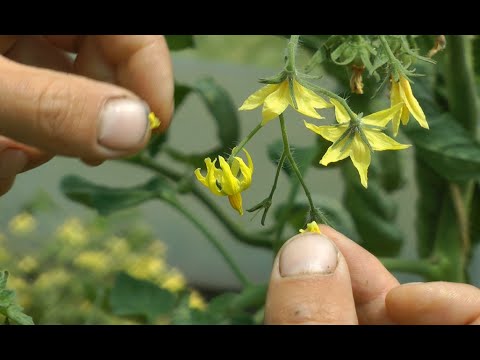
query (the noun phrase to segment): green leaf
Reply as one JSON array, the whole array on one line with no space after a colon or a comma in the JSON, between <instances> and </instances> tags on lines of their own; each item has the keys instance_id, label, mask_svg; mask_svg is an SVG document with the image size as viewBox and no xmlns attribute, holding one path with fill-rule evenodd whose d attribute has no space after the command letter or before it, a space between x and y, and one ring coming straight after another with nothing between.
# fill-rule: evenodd
<instances>
[{"instance_id":1,"label":"green leaf","mask_svg":"<svg viewBox=\"0 0 480 360\"><path fill-rule=\"evenodd\" d=\"M73 175L69 175L62 178L61 185L61 191L70 199L86 206L97 210L102 215L107 215L117 211L136 206L157 197L174 197L174 191L163 178L154 178L144 184L135 187L125 188L114 188L95 184L81 177Z\"/></svg>"},{"instance_id":2,"label":"green leaf","mask_svg":"<svg viewBox=\"0 0 480 360\"><path fill-rule=\"evenodd\" d=\"M120 273L117 277L113 288L110 293L109 300L111 309L114 314L120 316L142 316L146 318L149 323L153 323L158 316L167 314L171 312L175 305L176 299L175 295L149 282L136 279L124 273Z\"/></svg>"},{"instance_id":3,"label":"green leaf","mask_svg":"<svg viewBox=\"0 0 480 360\"><path fill-rule=\"evenodd\" d=\"M291 151L297 165L303 177L310 166L317 157L318 149L316 146L310 146L308 147L299 147L291 148ZM277 165L283 151L283 141L279 139L267 147L267 153L270 160L276 165ZM285 162L282 170L289 176L290 180L294 181L298 181L295 174L292 169L287 159Z\"/></svg>"},{"instance_id":4,"label":"green leaf","mask_svg":"<svg viewBox=\"0 0 480 360\"><path fill-rule=\"evenodd\" d=\"M238 111L232 99L226 90L215 82L213 78L208 77L195 82L192 88L200 95L208 109L217 123L217 133L222 145L222 150L226 150L230 148L238 141L239 135L239 126Z\"/></svg>"},{"instance_id":5,"label":"green leaf","mask_svg":"<svg viewBox=\"0 0 480 360\"><path fill-rule=\"evenodd\" d=\"M403 240L403 233L393 224L396 214L396 204L381 188L375 176L375 172L371 171L368 183L368 189L363 188L359 182L357 171L349 161L342 166L342 174L345 180L344 205L348 210L354 221L357 230L361 238L361 245L373 253L377 256L393 256L398 254L401 248Z\"/></svg>"},{"instance_id":6,"label":"green leaf","mask_svg":"<svg viewBox=\"0 0 480 360\"><path fill-rule=\"evenodd\" d=\"M194 40L193 35L165 35L168 47L169 47L170 51L177 51L189 48L191 48L195 47L195 43Z\"/></svg>"},{"instance_id":7,"label":"green leaf","mask_svg":"<svg viewBox=\"0 0 480 360\"><path fill-rule=\"evenodd\" d=\"M439 176L426 164L416 156L416 179L418 190L418 196L416 204L417 212L415 224L417 235L417 250L420 257L425 258L430 256L432 252L439 223L440 214L443 206L444 197L443 195L448 188L447 182Z\"/></svg>"},{"instance_id":8,"label":"green leaf","mask_svg":"<svg viewBox=\"0 0 480 360\"><path fill-rule=\"evenodd\" d=\"M12 321L20 325L35 325L31 317L23 313L23 308L17 304L15 292L6 288L9 275L8 271L0 271L0 314L6 317L7 321Z\"/></svg>"},{"instance_id":9,"label":"green leaf","mask_svg":"<svg viewBox=\"0 0 480 360\"><path fill-rule=\"evenodd\" d=\"M388 192L392 192L400 189L406 184L406 180L404 174L402 163L402 152L396 151L380 151L375 154L379 160L378 179L380 184L384 190Z\"/></svg>"},{"instance_id":10,"label":"green leaf","mask_svg":"<svg viewBox=\"0 0 480 360\"><path fill-rule=\"evenodd\" d=\"M471 202L472 206L470 213L470 222L469 220L470 227L470 231L471 241L473 245L480 243L480 222L477 220L480 219L480 184L475 184L473 197Z\"/></svg>"},{"instance_id":11,"label":"green leaf","mask_svg":"<svg viewBox=\"0 0 480 360\"><path fill-rule=\"evenodd\" d=\"M6 314L10 321L11 320L20 325L34 325L33 319L29 316L25 314L22 312L22 308L19 306L8 306Z\"/></svg>"},{"instance_id":12,"label":"green leaf","mask_svg":"<svg viewBox=\"0 0 480 360\"><path fill-rule=\"evenodd\" d=\"M441 176L446 179L453 182L458 182L480 178L480 144L471 137L462 126L457 123L450 114L446 113L439 115L431 115L427 117L431 129L428 131L417 126L409 126L404 130L407 135L414 144L419 157Z\"/></svg>"}]
</instances>

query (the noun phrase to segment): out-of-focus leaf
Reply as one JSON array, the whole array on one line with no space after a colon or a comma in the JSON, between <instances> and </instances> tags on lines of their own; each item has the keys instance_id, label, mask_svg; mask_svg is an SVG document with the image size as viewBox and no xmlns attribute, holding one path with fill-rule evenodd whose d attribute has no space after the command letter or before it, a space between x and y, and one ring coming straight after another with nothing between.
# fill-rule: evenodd
<instances>
[{"instance_id":1,"label":"out-of-focus leaf","mask_svg":"<svg viewBox=\"0 0 480 360\"><path fill-rule=\"evenodd\" d=\"M61 182L61 190L69 199L95 209L102 215L107 215L120 210L135 206L159 196L167 197L168 196L174 196L174 191L163 178L155 178L139 186L127 188L114 188L101 185L97 185L79 176L70 175L64 177Z\"/></svg>"},{"instance_id":2,"label":"out-of-focus leaf","mask_svg":"<svg viewBox=\"0 0 480 360\"><path fill-rule=\"evenodd\" d=\"M231 147L235 144L239 137L239 122L237 109L231 97L225 89L215 82L213 78L205 78L194 83L193 88L202 98L217 124L217 134L224 150Z\"/></svg>"},{"instance_id":3,"label":"out-of-focus leaf","mask_svg":"<svg viewBox=\"0 0 480 360\"><path fill-rule=\"evenodd\" d=\"M448 189L448 185L446 181L440 177L432 170L417 156L416 161L416 178L418 190L418 196L416 206L417 210L415 223L417 234L417 250L420 256L425 258L430 256L432 252L438 227L438 223L446 189Z\"/></svg>"},{"instance_id":4,"label":"out-of-focus leaf","mask_svg":"<svg viewBox=\"0 0 480 360\"><path fill-rule=\"evenodd\" d=\"M170 51L177 51L189 48L191 48L195 47L195 43L194 40L193 35L165 35L168 47L169 47Z\"/></svg>"},{"instance_id":5,"label":"out-of-focus leaf","mask_svg":"<svg viewBox=\"0 0 480 360\"><path fill-rule=\"evenodd\" d=\"M404 174L402 161L402 152L398 151L380 151L374 154L378 157L379 165L380 163L379 170L378 179L380 184L384 190L388 192L392 192L401 189L405 185L406 181Z\"/></svg>"},{"instance_id":6,"label":"out-of-focus leaf","mask_svg":"<svg viewBox=\"0 0 480 360\"><path fill-rule=\"evenodd\" d=\"M176 298L174 294L155 285L149 282L136 279L124 273L120 273L117 277L113 288L110 293L109 300L111 309L114 314L120 316L144 316L152 324L159 315L167 314L173 310L175 304Z\"/></svg>"},{"instance_id":7,"label":"out-of-focus leaf","mask_svg":"<svg viewBox=\"0 0 480 360\"><path fill-rule=\"evenodd\" d=\"M446 179L453 182L458 182L480 178L480 144L476 141L454 120L450 114L446 113L439 115L429 115L427 118L431 129L428 131L417 126L409 126L405 128L405 132L410 139L415 145L419 157L441 176Z\"/></svg>"},{"instance_id":8,"label":"out-of-focus leaf","mask_svg":"<svg viewBox=\"0 0 480 360\"><path fill-rule=\"evenodd\" d=\"M471 240L472 244L476 244L480 243L480 222L477 220L480 219L480 184L476 182L475 186L474 193L472 200L472 206L470 214L470 219L469 223L470 227L470 232Z\"/></svg>"},{"instance_id":9,"label":"out-of-focus leaf","mask_svg":"<svg viewBox=\"0 0 480 360\"><path fill-rule=\"evenodd\" d=\"M402 246L403 234L393 223L396 213L396 205L381 188L374 176L373 170L369 175L368 189L363 188L359 182L357 171L349 161L342 166L342 174L346 182L343 202L352 217L362 241L361 243L363 247L372 252L377 256L394 256L398 254Z\"/></svg>"},{"instance_id":10,"label":"out-of-focus leaf","mask_svg":"<svg viewBox=\"0 0 480 360\"><path fill-rule=\"evenodd\" d=\"M313 161L317 156L318 150L316 146L311 146L307 147L299 147L291 148L291 151L296 162L300 172L303 176L309 168ZM277 165L282 153L283 149L283 141L279 139L267 147L267 151L269 159L276 165ZM294 173L290 164L286 158L282 171L283 170L288 175L291 180L296 182L297 180L295 173Z\"/></svg>"}]
</instances>

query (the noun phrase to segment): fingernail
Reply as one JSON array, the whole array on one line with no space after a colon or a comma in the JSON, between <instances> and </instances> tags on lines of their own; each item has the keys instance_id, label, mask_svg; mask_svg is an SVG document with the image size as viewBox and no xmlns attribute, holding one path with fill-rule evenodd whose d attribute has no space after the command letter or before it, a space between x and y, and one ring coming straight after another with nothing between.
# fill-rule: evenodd
<instances>
[{"instance_id":1,"label":"fingernail","mask_svg":"<svg viewBox=\"0 0 480 360\"><path fill-rule=\"evenodd\" d=\"M123 98L113 99L106 102L100 116L98 142L103 146L113 150L128 150L135 147L142 142L149 127L148 116L150 111L145 102Z\"/></svg>"},{"instance_id":2,"label":"fingernail","mask_svg":"<svg viewBox=\"0 0 480 360\"><path fill-rule=\"evenodd\" d=\"M285 277L306 274L330 274L334 272L337 266L338 260L338 251L334 244L327 238L324 235L307 233L307 234L298 235L285 245L281 252L279 262L279 268L281 276Z\"/></svg>"},{"instance_id":3,"label":"fingernail","mask_svg":"<svg viewBox=\"0 0 480 360\"><path fill-rule=\"evenodd\" d=\"M0 153L0 178L9 178L14 176L23 170L27 164L28 160L27 156L23 151L16 149L6 149Z\"/></svg>"}]
</instances>

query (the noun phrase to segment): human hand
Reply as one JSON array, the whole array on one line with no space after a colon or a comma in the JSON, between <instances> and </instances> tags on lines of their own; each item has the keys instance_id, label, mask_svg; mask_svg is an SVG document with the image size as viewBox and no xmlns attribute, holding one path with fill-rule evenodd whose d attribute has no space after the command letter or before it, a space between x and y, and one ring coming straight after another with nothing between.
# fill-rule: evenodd
<instances>
[{"instance_id":1,"label":"human hand","mask_svg":"<svg viewBox=\"0 0 480 360\"><path fill-rule=\"evenodd\" d=\"M99 165L105 160L134 154L145 146L150 136L147 115L151 109L161 121L160 132L168 127L173 110L173 81L172 68L167 45L163 36L108 35L104 36L0 36L0 195L6 193L12 185L17 174L41 165L56 155L60 155L80 158L89 165ZM67 55L66 51L78 54L74 61Z\"/></svg>"},{"instance_id":2,"label":"human hand","mask_svg":"<svg viewBox=\"0 0 480 360\"><path fill-rule=\"evenodd\" d=\"M323 235L312 233L305 233L296 236L283 245L274 262L265 309L265 324L410 324L414 325L441 324L480 324L480 290L472 285L444 282L414 283L401 285L376 257L343 235L327 226L320 226Z\"/></svg>"}]
</instances>

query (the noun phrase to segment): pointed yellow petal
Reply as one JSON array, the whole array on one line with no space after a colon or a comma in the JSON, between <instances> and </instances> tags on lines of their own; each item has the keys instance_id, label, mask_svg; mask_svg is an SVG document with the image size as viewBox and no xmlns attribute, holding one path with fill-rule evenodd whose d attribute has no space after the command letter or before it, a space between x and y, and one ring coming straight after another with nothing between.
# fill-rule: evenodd
<instances>
[{"instance_id":1,"label":"pointed yellow petal","mask_svg":"<svg viewBox=\"0 0 480 360\"><path fill-rule=\"evenodd\" d=\"M325 166L332 162L336 162L344 159L350 155L351 149L351 145L342 152L342 150L348 138L347 136L345 139L344 139L339 143L334 146L330 146L320 161L320 165L321 164Z\"/></svg>"},{"instance_id":2,"label":"pointed yellow petal","mask_svg":"<svg viewBox=\"0 0 480 360\"><path fill-rule=\"evenodd\" d=\"M194 173L196 177L201 183L207 187L208 187L208 184L205 177L201 174L201 169L199 168L197 168Z\"/></svg>"},{"instance_id":3,"label":"pointed yellow petal","mask_svg":"<svg viewBox=\"0 0 480 360\"><path fill-rule=\"evenodd\" d=\"M399 89L400 95L405 104L412 115L423 128L429 128L425 115L422 109L413 94L410 84L406 78L400 77L399 85L400 85Z\"/></svg>"},{"instance_id":4,"label":"pointed yellow petal","mask_svg":"<svg viewBox=\"0 0 480 360\"><path fill-rule=\"evenodd\" d=\"M321 233L321 232L318 225L315 221L312 222L307 224L307 226L305 230L304 229L300 229L299 232L302 233L308 232Z\"/></svg>"},{"instance_id":5,"label":"pointed yellow petal","mask_svg":"<svg viewBox=\"0 0 480 360\"><path fill-rule=\"evenodd\" d=\"M388 150L398 150L405 149L411 146L410 144L401 144L397 142L385 134L381 132L371 131L364 129L364 133L373 150L379 151Z\"/></svg>"},{"instance_id":6,"label":"pointed yellow petal","mask_svg":"<svg viewBox=\"0 0 480 360\"><path fill-rule=\"evenodd\" d=\"M218 176L217 176L219 171L215 166L217 159L216 159L212 162L208 157L205 161L205 162L207 166L207 173L206 178L207 186L210 190L213 193L217 195L223 195L222 191L219 190L217 184Z\"/></svg>"},{"instance_id":7,"label":"pointed yellow petal","mask_svg":"<svg viewBox=\"0 0 480 360\"><path fill-rule=\"evenodd\" d=\"M220 166L223 172L222 175L222 179L221 184L222 188L222 192L228 195L232 195L237 193L240 191L239 182L237 178L233 174L229 165L222 156L219 156Z\"/></svg>"},{"instance_id":8,"label":"pointed yellow petal","mask_svg":"<svg viewBox=\"0 0 480 360\"><path fill-rule=\"evenodd\" d=\"M350 117L348 113L344 107L341 103L334 99L330 98L331 103L335 106L335 116L338 123L348 122L350 121Z\"/></svg>"},{"instance_id":9,"label":"pointed yellow petal","mask_svg":"<svg viewBox=\"0 0 480 360\"><path fill-rule=\"evenodd\" d=\"M360 135L357 133L353 138L350 156L352 160L353 164L356 168L360 176L361 182L366 189L368 185L368 168L370 164L371 160L371 156L370 151L368 147L361 139Z\"/></svg>"},{"instance_id":10,"label":"pointed yellow petal","mask_svg":"<svg viewBox=\"0 0 480 360\"><path fill-rule=\"evenodd\" d=\"M230 195L229 194L228 199L232 208L236 210L241 215L243 215L242 201L242 197L240 193L235 193L237 194Z\"/></svg>"},{"instance_id":11,"label":"pointed yellow petal","mask_svg":"<svg viewBox=\"0 0 480 360\"><path fill-rule=\"evenodd\" d=\"M403 106L403 103L398 103L396 105L384 110L373 113L367 116L362 118L362 122L366 124L380 126L385 127L391 119L392 120L397 113L400 112Z\"/></svg>"},{"instance_id":12,"label":"pointed yellow petal","mask_svg":"<svg viewBox=\"0 0 480 360\"><path fill-rule=\"evenodd\" d=\"M403 125L407 125L409 121L410 116L410 112L407 106L404 105L401 113L401 117L400 118Z\"/></svg>"},{"instance_id":13,"label":"pointed yellow petal","mask_svg":"<svg viewBox=\"0 0 480 360\"><path fill-rule=\"evenodd\" d=\"M322 119L323 117L319 115L315 109L324 109L333 106L330 104L311 90L306 88L299 83L294 79L294 94L296 102L298 107L297 111L307 116L319 119ZM290 98L290 105L294 108L293 103Z\"/></svg>"},{"instance_id":14,"label":"pointed yellow petal","mask_svg":"<svg viewBox=\"0 0 480 360\"><path fill-rule=\"evenodd\" d=\"M265 100L265 98L279 88L279 84L268 84L257 91L248 97L239 109L240 110L250 110L254 109L259 106L262 105Z\"/></svg>"},{"instance_id":15,"label":"pointed yellow petal","mask_svg":"<svg viewBox=\"0 0 480 360\"><path fill-rule=\"evenodd\" d=\"M329 141L334 142L338 139L340 138L347 128L347 125L341 126L318 126L304 121L306 128L320 135Z\"/></svg>"},{"instance_id":16,"label":"pointed yellow petal","mask_svg":"<svg viewBox=\"0 0 480 360\"><path fill-rule=\"evenodd\" d=\"M246 189L251 185L253 170L254 170L253 163L253 162L248 152L244 149L243 149L246 154L248 161L248 167L245 163L242 158L236 157L238 161L239 166L242 174L242 178L240 181L240 187L241 191L242 191Z\"/></svg>"},{"instance_id":17,"label":"pointed yellow petal","mask_svg":"<svg viewBox=\"0 0 480 360\"><path fill-rule=\"evenodd\" d=\"M277 89L265 98L264 105L262 112L262 125L265 125L269 121L275 118L285 111L290 101L290 92L288 86L288 80L286 80L278 85Z\"/></svg>"},{"instance_id":18,"label":"pointed yellow petal","mask_svg":"<svg viewBox=\"0 0 480 360\"><path fill-rule=\"evenodd\" d=\"M400 95L399 90L399 85L396 81L392 79L392 82L390 95L391 107L392 107L403 102ZM392 120L393 130L393 136L397 136L399 128L400 123L400 119L403 113L404 109L404 107L402 107L402 108L399 112L395 114Z\"/></svg>"}]
</instances>

